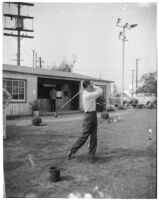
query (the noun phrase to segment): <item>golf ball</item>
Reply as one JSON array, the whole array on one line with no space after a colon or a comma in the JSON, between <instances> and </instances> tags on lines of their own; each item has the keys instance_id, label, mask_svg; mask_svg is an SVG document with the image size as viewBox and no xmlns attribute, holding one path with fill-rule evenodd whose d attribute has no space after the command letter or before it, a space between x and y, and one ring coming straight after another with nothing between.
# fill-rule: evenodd
<instances>
[{"instance_id":1,"label":"golf ball","mask_svg":"<svg viewBox=\"0 0 159 200\"><path fill-rule=\"evenodd\" d=\"M149 133L152 133L152 129L149 129Z\"/></svg>"}]
</instances>

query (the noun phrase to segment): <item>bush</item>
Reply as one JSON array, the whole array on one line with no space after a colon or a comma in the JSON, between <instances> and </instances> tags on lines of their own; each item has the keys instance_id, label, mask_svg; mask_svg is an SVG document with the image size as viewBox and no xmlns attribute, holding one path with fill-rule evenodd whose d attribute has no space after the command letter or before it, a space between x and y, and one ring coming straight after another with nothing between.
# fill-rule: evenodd
<instances>
[{"instance_id":1,"label":"bush","mask_svg":"<svg viewBox=\"0 0 159 200\"><path fill-rule=\"evenodd\" d=\"M116 111L116 106L112 105L108 105L106 109L108 111L106 112Z\"/></svg>"},{"instance_id":2,"label":"bush","mask_svg":"<svg viewBox=\"0 0 159 200\"><path fill-rule=\"evenodd\" d=\"M32 120L32 124L36 126L40 126L41 122L42 124L42 119L39 117L34 117Z\"/></svg>"},{"instance_id":3,"label":"bush","mask_svg":"<svg viewBox=\"0 0 159 200\"><path fill-rule=\"evenodd\" d=\"M142 109L143 107L143 105L141 104L139 104L135 107L138 109Z\"/></svg>"},{"instance_id":4,"label":"bush","mask_svg":"<svg viewBox=\"0 0 159 200\"><path fill-rule=\"evenodd\" d=\"M30 105L32 109L32 111L36 111L39 110L38 105L38 100L36 99L32 102L30 102Z\"/></svg>"},{"instance_id":5,"label":"bush","mask_svg":"<svg viewBox=\"0 0 159 200\"><path fill-rule=\"evenodd\" d=\"M101 118L106 119L110 118L109 117L109 115L107 111L105 111L101 113Z\"/></svg>"},{"instance_id":6,"label":"bush","mask_svg":"<svg viewBox=\"0 0 159 200\"><path fill-rule=\"evenodd\" d=\"M118 110L126 110L126 107L124 106L120 106L119 105Z\"/></svg>"}]
</instances>

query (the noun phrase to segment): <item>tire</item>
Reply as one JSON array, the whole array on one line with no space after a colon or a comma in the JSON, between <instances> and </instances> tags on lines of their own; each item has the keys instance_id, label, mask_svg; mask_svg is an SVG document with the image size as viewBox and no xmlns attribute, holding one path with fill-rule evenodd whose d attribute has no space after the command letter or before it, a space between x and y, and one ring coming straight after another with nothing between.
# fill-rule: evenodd
<instances>
[{"instance_id":1,"label":"tire","mask_svg":"<svg viewBox=\"0 0 159 200\"><path fill-rule=\"evenodd\" d=\"M152 103L150 101L146 103L147 106L152 105Z\"/></svg>"},{"instance_id":2,"label":"tire","mask_svg":"<svg viewBox=\"0 0 159 200\"><path fill-rule=\"evenodd\" d=\"M128 102L123 102L123 106L128 106L129 105Z\"/></svg>"}]
</instances>

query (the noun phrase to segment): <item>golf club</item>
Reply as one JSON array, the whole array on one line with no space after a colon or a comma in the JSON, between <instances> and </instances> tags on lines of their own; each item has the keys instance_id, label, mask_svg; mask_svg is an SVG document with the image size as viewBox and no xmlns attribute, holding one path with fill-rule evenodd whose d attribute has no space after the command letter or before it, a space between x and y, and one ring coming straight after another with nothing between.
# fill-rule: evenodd
<instances>
[{"instance_id":1,"label":"golf club","mask_svg":"<svg viewBox=\"0 0 159 200\"><path fill-rule=\"evenodd\" d=\"M69 103L78 95L83 91L83 89L81 90L75 94L72 98L59 108L54 114L55 117L58 117L58 112L62 109Z\"/></svg>"},{"instance_id":2,"label":"golf club","mask_svg":"<svg viewBox=\"0 0 159 200\"><path fill-rule=\"evenodd\" d=\"M102 104L97 102L96 104L103 106L106 106L106 103L102 103Z\"/></svg>"}]
</instances>

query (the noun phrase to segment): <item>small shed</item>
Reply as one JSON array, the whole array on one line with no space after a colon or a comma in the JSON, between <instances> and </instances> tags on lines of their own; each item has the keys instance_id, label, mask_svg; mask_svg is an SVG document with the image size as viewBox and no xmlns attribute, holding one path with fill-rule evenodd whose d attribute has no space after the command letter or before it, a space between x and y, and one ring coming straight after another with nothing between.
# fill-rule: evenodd
<instances>
[{"instance_id":1,"label":"small shed","mask_svg":"<svg viewBox=\"0 0 159 200\"><path fill-rule=\"evenodd\" d=\"M11 116L18 116L31 115L32 111L30 103L37 99L38 103L38 106L41 114L45 114L50 112L49 94L52 87L55 86L59 96L57 96L56 103L56 109L60 108L64 104L72 97L82 88L82 84L83 80L91 80L95 82L95 83L103 88L103 97L104 103L108 103L111 91L111 83L114 81L102 80L70 72L57 71L53 70L41 69L29 67L3 64L3 87L7 89L12 96L11 104L9 104L7 114ZM82 111L82 103L81 94L63 108L63 111Z\"/></svg>"}]
</instances>

